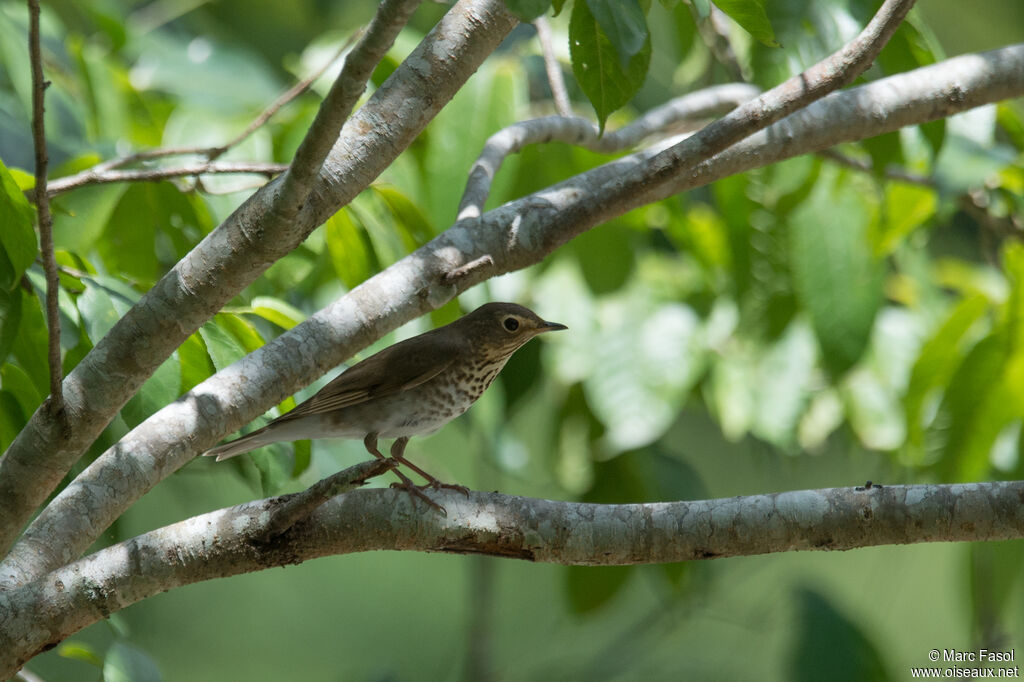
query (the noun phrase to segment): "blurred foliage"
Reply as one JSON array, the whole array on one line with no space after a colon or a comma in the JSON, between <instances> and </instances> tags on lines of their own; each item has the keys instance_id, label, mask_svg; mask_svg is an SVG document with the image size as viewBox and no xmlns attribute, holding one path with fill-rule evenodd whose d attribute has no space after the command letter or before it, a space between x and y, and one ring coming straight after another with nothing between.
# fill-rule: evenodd
<instances>
[{"instance_id":1,"label":"blurred foliage","mask_svg":"<svg viewBox=\"0 0 1024 682\"><path fill-rule=\"evenodd\" d=\"M627 214L582 235L538 266L488 282L398 333L400 338L446 322L487 299L518 299L571 330L521 350L470 415L412 449L461 482L533 495L611 503L698 498L804 485L854 485L873 460L894 483L1019 478L1024 470L1024 249L1019 242L1024 188L1024 112L1012 101L837 149L837 154L875 169L868 173L827 157L802 157L742 174ZM371 13L374 3L219 3L97 1L44 3L43 42L48 79L47 124L53 177L65 176L108 158L156 146L219 144L237 134L281 91L322 64ZM188 339L150 378L89 452L83 465L152 413L441 232L453 221L467 170L489 135L511 122L551 112L549 92L534 35L519 28L385 174ZM866 0L576 1L509 1L527 19L552 9L574 106L614 128L674 96L740 75L768 88L851 39L879 3ZM64 370L71 370L145 291L248 196L260 178L221 176L150 184L88 186L54 199ZM0 447L6 448L47 394L43 282L26 191L32 185L25 3L1 0L0 22ZM563 568L555 579L519 586L575 628L620 632L622 648L654 635L625 634L623 623L635 618L651 631L677 632L666 611L692 605L743 612L731 602L720 561L710 566ZM879 678L901 674L908 646L865 631L870 614L850 609L836 589L773 590L791 615L792 640L770 642L777 673L799 678ZM236 476L258 494L293 489L362 456L358 444L278 445L214 469L207 461L188 467L228 487ZM999 645L1018 614L1001 598L1019 588L1019 543L944 555L966 567L957 585L970 600L971 643ZM488 206L532 192L605 161L593 153L556 143L530 147L503 165ZM224 158L288 162L314 114L329 75ZM105 679L155 679L157 665L120 631L98 646L72 640L48 655L100 667ZM864 78L871 79L941 60L946 50L922 14L914 12ZM374 88L392 71L444 8L427 2L374 75ZM535 663L534 674L624 676L621 661L604 666L597 646L577 662ZM103 541L110 543L168 519L166 506L128 514ZM714 473L716 456L751 451L751 470ZM719 9L737 22L711 37L711 15ZM178 665L159 641L149 641L161 666ZM682 671L701 675L701 651L693 651ZM491 618L517 606L506 589ZM797 473L820 465L832 467L817 479ZM694 415L711 418L713 426L692 427ZM205 510L213 493L181 514ZM61 675L91 679L74 666ZM177 165L180 156L146 163Z\"/></svg>"}]
</instances>

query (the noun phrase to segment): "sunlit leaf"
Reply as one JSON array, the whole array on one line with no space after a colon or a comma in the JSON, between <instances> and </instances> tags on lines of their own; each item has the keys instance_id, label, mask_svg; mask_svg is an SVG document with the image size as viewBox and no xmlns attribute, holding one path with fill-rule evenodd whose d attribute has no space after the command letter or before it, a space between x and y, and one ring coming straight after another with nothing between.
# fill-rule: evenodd
<instances>
[{"instance_id":1,"label":"sunlit leaf","mask_svg":"<svg viewBox=\"0 0 1024 682\"><path fill-rule=\"evenodd\" d=\"M913 367L909 383L904 396L904 412L908 430L908 437L911 444L920 447L923 443L922 411L930 394L937 389L944 388L955 370L960 357L962 341L967 333L988 309L987 300L980 296L973 296L963 300L955 307L933 335L922 347Z\"/></svg>"},{"instance_id":2,"label":"sunlit leaf","mask_svg":"<svg viewBox=\"0 0 1024 682\"><path fill-rule=\"evenodd\" d=\"M76 660L88 663L97 667L103 667L103 660L88 644L78 641L67 641L60 644L57 649L58 656L72 660Z\"/></svg>"},{"instance_id":3,"label":"sunlit leaf","mask_svg":"<svg viewBox=\"0 0 1024 682\"><path fill-rule=\"evenodd\" d=\"M364 238L365 232L353 220L347 209L342 209L329 218L325 226L327 247L335 273L350 290L367 278L371 271L371 259L367 243Z\"/></svg>"},{"instance_id":4,"label":"sunlit leaf","mask_svg":"<svg viewBox=\"0 0 1024 682\"><path fill-rule=\"evenodd\" d=\"M260 296L254 298L251 303L251 312L286 330L290 329L307 318L305 314L301 311L280 299L272 297Z\"/></svg>"},{"instance_id":5,"label":"sunlit leaf","mask_svg":"<svg viewBox=\"0 0 1024 682\"><path fill-rule=\"evenodd\" d=\"M232 364L246 355L246 351L236 338L216 323L208 323L200 327L199 332L206 346L207 350L215 368L219 371Z\"/></svg>"},{"instance_id":6,"label":"sunlit leaf","mask_svg":"<svg viewBox=\"0 0 1024 682\"><path fill-rule=\"evenodd\" d=\"M935 191L931 189L902 183L889 183L886 187L880 233L874 237L874 252L876 256L886 255L892 252L903 239L934 216L938 203Z\"/></svg>"},{"instance_id":7,"label":"sunlit leaf","mask_svg":"<svg viewBox=\"0 0 1024 682\"><path fill-rule=\"evenodd\" d=\"M178 349L177 353L181 367L181 389L182 393L188 392L197 385L211 376L216 371L206 350L202 337L199 333L194 333L188 337Z\"/></svg>"}]
</instances>

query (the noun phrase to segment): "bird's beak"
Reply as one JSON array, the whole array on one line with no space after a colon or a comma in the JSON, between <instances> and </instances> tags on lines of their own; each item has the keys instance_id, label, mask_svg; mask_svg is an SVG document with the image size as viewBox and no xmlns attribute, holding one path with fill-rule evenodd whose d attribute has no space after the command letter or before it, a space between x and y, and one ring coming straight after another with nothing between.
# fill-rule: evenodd
<instances>
[{"instance_id":1,"label":"bird's beak","mask_svg":"<svg viewBox=\"0 0 1024 682\"><path fill-rule=\"evenodd\" d=\"M544 321L537 329L537 332L540 333L552 331L565 330L569 328L563 324L552 322Z\"/></svg>"}]
</instances>

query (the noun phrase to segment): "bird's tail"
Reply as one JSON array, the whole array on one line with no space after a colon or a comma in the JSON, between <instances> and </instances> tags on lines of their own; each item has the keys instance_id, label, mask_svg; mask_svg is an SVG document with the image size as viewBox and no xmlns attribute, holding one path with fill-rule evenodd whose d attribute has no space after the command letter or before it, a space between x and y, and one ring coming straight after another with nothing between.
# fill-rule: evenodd
<instances>
[{"instance_id":1,"label":"bird's tail","mask_svg":"<svg viewBox=\"0 0 1024 682\"><path fill-rule=\"evenodd\" d=\"M203 455L209 457L216 457L216 461L220 461L237 455L242 454L277 441L279 439L267 434L265 428L261 428L237 439L223 444L206 451Z\"/></svg>"}]
</instances>

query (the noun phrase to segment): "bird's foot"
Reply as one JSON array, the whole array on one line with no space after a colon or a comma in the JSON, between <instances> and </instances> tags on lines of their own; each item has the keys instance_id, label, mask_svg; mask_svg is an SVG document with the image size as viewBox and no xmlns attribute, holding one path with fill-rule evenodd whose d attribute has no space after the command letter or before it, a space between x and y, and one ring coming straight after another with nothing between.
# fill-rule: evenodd
<instances>
[{"instance_id":1,"label":"bird's foot","mask_svg":"<svg viewBox=\"0 0 1024 682\"><path fill-rule=\"evenodd\" d=\"M445 507L432 500L423 490L426 486L419 486L406 479L405 481L397 482L391 484L391 488L403 489L409 492L410 494L426 503L429 506L434 508L447 517L447 512Z\"/></svg>"}]
</instances>

